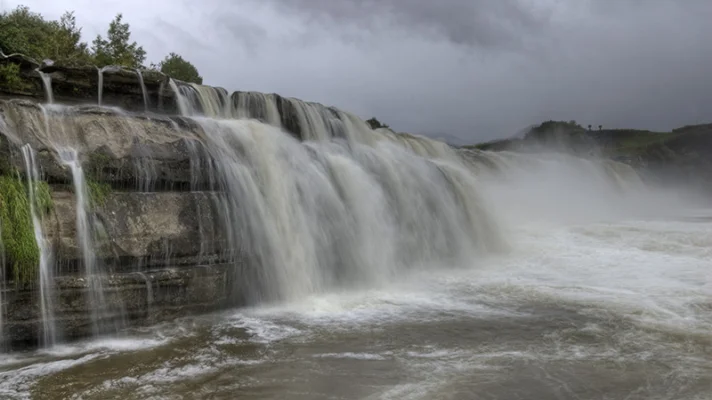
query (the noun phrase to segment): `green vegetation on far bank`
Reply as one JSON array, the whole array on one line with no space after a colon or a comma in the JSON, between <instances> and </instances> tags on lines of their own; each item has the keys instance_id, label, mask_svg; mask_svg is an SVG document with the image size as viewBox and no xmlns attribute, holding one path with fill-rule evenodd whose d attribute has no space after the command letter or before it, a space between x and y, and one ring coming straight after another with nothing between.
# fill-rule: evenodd
<instances>
[{"instance_id":1,"label":"green vegetation on far bank","mask_svg":"<svg viewBox=\"0 0 712 400\"><path fill-rule=\"evenodd\" d=\"M671 132L657 132L645 130L625 129L604 129L599 125L597 131L590 124L587 129L573 121L547 121L532 128L521 137L517 138L495 140L462 147L483 150L518 150L532 145L557 146L562 146L568 149L580 148L594 150L602 155L612 157L621 157L634 156L646 151L650 148L664 146L669 140L679 137L683 130L699 129L699 127L687 127Z\"/></svg>"},{"instance_id":2,"label":"green vegetation on far bank","mask_svg":"<svg viewBox=\"0 0 712 400\"><path fill-rule=\"evenodd\" d=\"M2 232L1 237L7 262L12 266L13 277L16 283L30 282L36 278L40 257L39 249L35 240L29 196L26 184L17 174L13 176L5 175L0 177L0 221ZM45 181L35 182L36 205L38 212L45 214L52 209L52 201L49 187Z\"/></svg>"},{"instance_id":3,"label":"green vegetation on far bank","mask_svg":"<svg viewBox=\"0 0 712 400\"><path fill-rule=\"evenodd\" d=\"M0 13L0 50L7 55L18 53L31 58L40 63L44 60L48 59L65 66L83 66L94 65L98 67L113 65L133 69L159 69L164 73L174 78L189 82L202 83L202 78L195 67L191 63L175 53L170 53L161 63L145 66L146 52L137 42L131 40L130 25L123 20L123 15L119 13L109 25L105 36L99 35L93 40L91 46L81 40L81 28L77 26L74 12L67 12L58 20L47 20L41 14L33 12L26 6L18 6L15 10ZM8 64L0 66L0 86L17 89L19 69Z\"/></svg>"}]
</instances>

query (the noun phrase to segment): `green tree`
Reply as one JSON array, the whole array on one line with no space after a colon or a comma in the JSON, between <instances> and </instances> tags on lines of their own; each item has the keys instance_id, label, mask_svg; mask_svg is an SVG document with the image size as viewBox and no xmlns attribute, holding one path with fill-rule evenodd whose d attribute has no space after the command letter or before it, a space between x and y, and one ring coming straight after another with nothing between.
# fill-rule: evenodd
<instances>
[{"instance_id":1,"label":"green tree","mask_svg":"<svg viewBox=\"0 0 712 400\"><path fill-rule=\"evenodd\" d=\"M87 44L80 42L81 30L76 27L76 22L73 12L66 12L59 21L45 20L40 14L31 12L27 6L19 6L13 11L0 14L0 48L5 54L20 53L41 62L45 59L50 59L63 64L86 64L90 61Z\"/></svg>"},{"instance_id":2,"label":"green tree","mask_svg":"<svg viewBox=\"0 0 712 400\"><path fill-rule=\"evenodd\" d=\"M158 66L161 72L171 77L187 82L194 82L192 83L202 84L203 80L195 66L191 63L184 59L178 54L172 52L160 62Z\"/></svg>"},{"instance_id":3,"label":"green tree","mask_svg":"<svg viewBox=\"0 0 712 400\"><path fill-rule=\"evenodd\" d=\"M130 68L137 68L141 66L145 60L146 56L144 49L135 42L130 42L130 25L127 23L122 23L123 16L120 12L110 24L108 30L106 40L99 34L92 43L92 51L95 63L100 67L111 65L123 66Z\"/></svg>"}]
</instances>

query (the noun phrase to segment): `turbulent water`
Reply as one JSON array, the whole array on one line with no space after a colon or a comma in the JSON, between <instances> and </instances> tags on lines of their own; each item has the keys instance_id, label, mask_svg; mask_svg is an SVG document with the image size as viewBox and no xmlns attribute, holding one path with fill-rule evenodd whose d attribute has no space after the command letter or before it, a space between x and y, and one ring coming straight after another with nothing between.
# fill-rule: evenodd
<instances>
[{"instance_id":1,"label":"turbulent water","mask_svg":"<svg viewBox=\"0 0 712 400\"><path fill-rule=\"evenodd\" d=\"M181 320L173 323L132 332L128 338L97 340L30 354L4 356L0 378L0 397L19 398L30 395L45 399L146 399L239 398L438 399L509 398L538 399L708 399L712 391L712 311L710 269L712 233L712 210L676 211L664 217L637 216L600 219L608 210L589 203L581 206L581 214L593 206L597 217L573 222L533 216L506 227L510 250L502 254L472 259L468 265L457 268L441 266L400 276L397 280L367 289L337 290L305 297L298 301ZM535 202L517 205L535 212ZM514 195L503 188L498 195ZM502 204L501 208L511 207L512 200Z\"/></svg>"},{"instance_id":2,"label":"turbulent water","mask_svg":"<svg viewBox=\"0 0 712 400\"><path fill-rule=\"evenodd\" d=\"M285 132L274 96L251 93L228 95L224 90L170 82L183 115L201 129L182 137L191 160L191 189L219 188L212 196L226 234L225 258L236 262L229 291L250 307L187 319L31 352L0 355L0 398L85 399L283 399L712 399L712 210L682 194L647 187L628 166L558 154L530 155L453 150L439 142L384 130L372 131L360 119L334 109L290 99L304 142ZM71 109L46 107L44 138L71 169L78 200L78 238L89 280L101 270L94 257L81 157L71 146L79 143ZM155 180L148 153L140 160L140 191L151 191ZM119 129L134 129L128 117ZM237 258L248 260L247 268L237 267ZM92 295L100 295L104 289L92 287Z\"/></svg>"}]
</instances>

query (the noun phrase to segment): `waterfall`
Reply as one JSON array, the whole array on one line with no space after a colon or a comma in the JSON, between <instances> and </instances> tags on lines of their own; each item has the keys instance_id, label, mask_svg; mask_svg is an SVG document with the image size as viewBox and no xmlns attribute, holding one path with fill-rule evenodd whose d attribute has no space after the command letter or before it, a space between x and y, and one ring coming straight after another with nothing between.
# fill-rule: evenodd
<instances>
[{"instance_id":1,"label":"waterfall","mask_svg":"<svg viewBox=\"0 0 712 400\"><path fill-rule=\"evenodd\" d=\"M114 72L120 70L120 68L115 66L105 66L101 68L97 68L98 72L98 105L101 106L103 105L103 89L104 75L103 75L105 71Z\"/></svg>"},{"instance_id":2,"label":"waterfall","mask_svg":"<svg viewBox=\"0 0 712 400\"><path fill-rule=\"evenodd\" d=\"M38 69L40 68L36 69L42 80L45 92L46 102L49 104L53 104L54 102L51 77Z\"/></svg>"},{"instance_id":3,"label":"waterfall","mask_svg":"<svg viewBox=\"0 0 712 400\"><path fill-rule=\"evenodd\" d=\"M327 127L327 123L332 117L327 114L328 110L296 99L289 99L289 101L296 111L297 116L302 132L302 139L307 140L316 140L323 141L331 139L334 135Z\"/></svg>"},{"instance_id":4,"label":"waterfall","mask_svg":"<svg viewBox=\"0 0 712 400\"><path fill-rule=\"evenodd\" d=\"M309 294L341 286L380 283L407 269L422 268L435 264L464 263L482 253L498 247L499 235L477 192L474 177L463 166L445 161L436 163L408 152L399 146L386 142L374 147L341 141L300 143L276 128L251 120L215 120L198 118L206 136L205 146L215 164L218 183L225 192L225 207L220 219L230 222L226 224L229 249L241 251L251 266L232 272L241 274L232 280L237 286L232 291L251 303L294 299Z\"/></svg>"},{"instance_id":5,"label":"waterfall","mask_svg":"<svg viewBox=\"0 0 712 400\"><path fill-rule=\"evenodd\" d=\"M194 114L193 107L192 107L182 90L175 82L172 78L169 78L169 84L173 92L176 99L176 102L180 115L185 116L189 116Z\"/></svg>"},{"instance_id":6,"label":"waterfall","mask_svg":"<svg viewBox=\"0 0 712 400\"><path fill-rule=\"evenodd\" d=\"M281 119L277 105L276 96L272 94L266 94L258 92L235 92L232 97L233 105L233 116L242 119L248 119L252 118L257 119L272 126L281 127Z\"/></svg>"},{"instance_id":7,"label":"waterfall","mask_svg":"<svg viewBox=\"0 0 712 400\"><path fill-rule=\"evenodd\" d=\"M50 347L56 343L57 337L55 325L54 308L54 276L51 246L46 239L43 233L42 226L42 214L37 208L36 186L39 181L39 174L34 152L29 144L22 147L22 151L25 164L25 169L27 177L29 200L35 239L40 253L39 272L39 280L40 304L42 323L42 337L41 344L45 347Z\"/></svg>"},{"instance_id":8,"label":"waterfall","mask_svg":"<svg viewBox=\"0 0 712 400\"><path fill-rule=\"evenodd\" d=\"M5 274L6 266L5 248L2 236L2 219L0 219L0 349L4 348L5 344L5 319L7 314L6 293L6 278Z\"/></svg>"},{"instance_id":9,"label":"waterfall","mask_svg":"<svg viewBox=\"0 0 712 400\"><path fill-rule=\"evenodd\" d=\"M151 311L151 307L153 303L154 299L153 294L153 289L151 279L145 273L138 271L140 272L136 272L137 275L141 277L144 281L146 285L147 296L146 298L148 312L150 316Z\"/></svg>"},{"instance_id":10,"label":"waterfall","mask_svg":"<svg viewBox=\"0 0 712 400\"><path fill-rule=\"evenodd\" d=\"M102 68L97 68L98 74L98 103L96 103L100 106L102 105L103 89L103 73L104 69Z\"/></svg>"},{"instance_id":11,"label":"waterfall","mask_svg":"<svg viewBox=\"0 0 712 400\"><path fill-rule=\"evenodd\" d=\"M231 116L231 106L230 99L226 90L219 88L208 86L199 85L194 83L189 84L193 88L195 97L194 103L199 104L202 110L202 115L215 118L227 118Z\"/></svg>"},{"instance_id":12,"label":"waterfall","mask_svg":"<svg viewBox=\"0 0 712 400\"><path fill-rule=\"evenodd\" d=\"M139 82L141 88L144 106L144 111L148 112L148 97L146 87L144 83L144 81L141 70L140 69L136 69L135 71L137 75Z\"/></svg>"},{"instance_id":13,"label":"waterfall","mask_svg":"<svg viewBox=\"0 0 712 400\"><path fill-rule=\"evenodd\" d=\"M89 308L91 312L92 328L94 335L116 332L119 326L116 321L116 317L105 297L105 288L103 287L104 273L95 253L94 232L89 213L89 199L85 177L77 151L72 148L60 148L58 151L61 161L71 169L76 201L76 221L77 239L81 253L85 276L89 285L88 294Z\"/></svg>"}]
</instances>

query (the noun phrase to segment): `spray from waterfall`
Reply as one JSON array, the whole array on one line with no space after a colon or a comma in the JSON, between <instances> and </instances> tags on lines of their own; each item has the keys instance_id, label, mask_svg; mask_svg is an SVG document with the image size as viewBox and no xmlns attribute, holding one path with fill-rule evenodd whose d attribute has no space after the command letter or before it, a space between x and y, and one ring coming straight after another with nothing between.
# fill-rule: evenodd
<instances>
[{"instance_id":1,"label":"spray from waterfall","mask_svg":"<svg viewBox=\"0 0 712 400\"><path fill-rule=\"evenodd\" d=\"M141 88L144 106L144 111L148 112L148 97L147 92L142 73L140 69L136 69L135 71L137 75L139 82Z\"/></svg>"},{"instance_id":2,"label":"spray from waterfall","mask_svg":"<svg viewBox=\"0 0 712 400\"><path fill-rule=\"evenodd\" d=\"M34 152L29 144L22 147L22 151L25 164L25 169L27 176L27 181L30 207L35 238L40 254L39 270L40 296L40 305L42 321L42 338L41 342L44 347L50 347L56 343L57 338L54 313L54 276L52 254L51 246L45 237L42 228L42 214L37 208L36 186L39 181L39 173L35 158Z\"/></svg>"}]
</instances>

